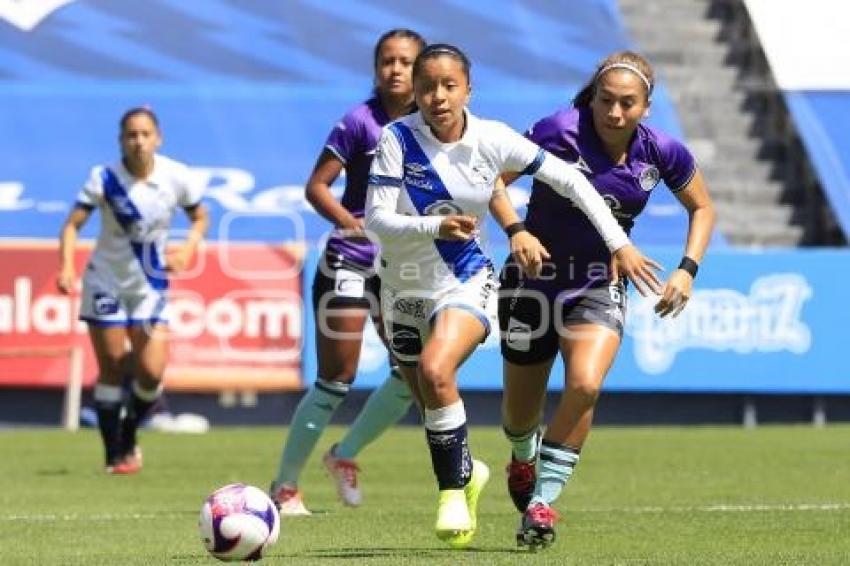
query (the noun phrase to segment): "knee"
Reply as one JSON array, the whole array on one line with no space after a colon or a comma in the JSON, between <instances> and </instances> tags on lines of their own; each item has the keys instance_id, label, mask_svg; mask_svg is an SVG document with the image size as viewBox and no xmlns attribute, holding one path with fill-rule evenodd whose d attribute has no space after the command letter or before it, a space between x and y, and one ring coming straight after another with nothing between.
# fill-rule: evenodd
<instances>
[{"instance_id":1,"label":"knee","mask_svg":"<svg viewBox=\"0 0 850 566\"><path fill-rule=\"evenodd\" d=\"M588 376L574 375L570 377L566 393L581 401L588 406L594 405L598 399L601 388L601 380L596 379L596 376Z\"/></svg>"},{"instance_id":2,"label":"knee","mask_svg":"<svg viewBox=\"0 0 850 566\"><path fill-rule=\"evenodd\" d=\"M438 360L421 358L417 369L421 384L437 394L441 392L447 391L455 387L454 378L454 370Z\"/></svg>"}]
</instances>

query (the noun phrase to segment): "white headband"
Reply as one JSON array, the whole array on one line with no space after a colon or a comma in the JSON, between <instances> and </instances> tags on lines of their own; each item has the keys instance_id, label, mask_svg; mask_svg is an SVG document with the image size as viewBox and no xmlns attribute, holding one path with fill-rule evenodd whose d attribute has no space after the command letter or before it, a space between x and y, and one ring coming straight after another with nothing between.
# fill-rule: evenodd
<instances>
[{"instance_id":1,"label":"white headband","mask_svg":"<svg viewBox=\"0 0 850 566\"><path fill-rule=\"evenodd\" d=\"M596 78L597 80L604 74L610 70L617 69L625 69L631 71L639 77L646 86L648 96L652 91L652 85L647 77L639 68L632 64L628 63L613 63L604 67L597 73Z\"/></svg>"}]
</instances>

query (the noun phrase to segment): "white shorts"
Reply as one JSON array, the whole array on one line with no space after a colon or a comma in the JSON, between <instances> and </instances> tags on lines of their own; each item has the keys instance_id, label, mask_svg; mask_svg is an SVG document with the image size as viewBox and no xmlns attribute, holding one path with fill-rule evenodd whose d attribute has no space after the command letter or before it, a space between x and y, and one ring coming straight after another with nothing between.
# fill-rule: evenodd
<instances>
[{"instance_id":1,"label":"white shorts","mask_svg":"<svg viewBox=\"0 0 850 566\"><path fill-rule=\"evenodd\" d=\"M432 333L432 323L437 313L447 308L457 308L467 310L481 321L485 329L485 339L493 329L498 329L497 314L497 296L498 282L491 268L484 268L467 281L444 293L428 294L416 290L405 291L394 289L383 283L381 289L381 307L383 322L393 356L403 365L416 365L424 345Z\"/></svg>"},{"instance_id":2,"label":"white shorts","mask_svg":"<svg viewBox=\"0 0 850 566\"><path fill-rule=\"evenodd\" d=\"M129 289L123 289L108 277L91 268L87 268L82 281L82 298L79 318L94 326L125 326L160 323L167 323L169 311L166 291L161 291L143 286L134 286Z\"/></svg>"}]
</instances>

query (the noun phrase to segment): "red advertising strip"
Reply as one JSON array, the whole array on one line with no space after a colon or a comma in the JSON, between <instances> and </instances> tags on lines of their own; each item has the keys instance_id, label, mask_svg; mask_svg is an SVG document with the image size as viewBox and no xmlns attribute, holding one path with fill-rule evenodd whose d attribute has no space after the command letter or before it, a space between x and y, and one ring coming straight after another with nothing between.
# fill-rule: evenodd
<instances>
[{"instance_id":1,"label":"red advertising strip","mask_svg":"<svg viewBox=\"0 0 850 566\"><path fill-rule=\"evenodd\" d=\"M301 271L303 251L300 247L219 242L207 244L189 270L172 278L170 295L171 319L169 327L171 354L165 378L167 388L173 390L212 391L233 390L267 391L302 388L301 355L303 336L303 300ZM78 320L80 291L64 296L56 290L55 282L58 266L58 252L56 241L0 241L0 386L30 386L63 387L68 379L71 351L76 347L83 351L84 385L91 385L98 373L89 344L86 325ZM92 244L80 244L76 257L77 273L83 273Z\"/></svg>"}]
</instances>

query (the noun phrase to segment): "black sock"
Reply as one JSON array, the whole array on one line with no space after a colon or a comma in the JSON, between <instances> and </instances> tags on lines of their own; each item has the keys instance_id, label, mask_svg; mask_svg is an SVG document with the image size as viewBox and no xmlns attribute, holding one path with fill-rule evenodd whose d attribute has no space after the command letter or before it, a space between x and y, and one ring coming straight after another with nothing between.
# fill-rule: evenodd
<instances>
[{"instance_id":1,"label":"black sock","mask_svg":"<svg viewBox=\"0 0 850 566\"><path fill-rule=\"evenodd\" d=\"M123 455L127 455L135 449L137 442L137 431L139 426L145 419L159 399L158 393L152 399L148 400L142 398L137 394L135 384L131 389L125 403L125 415L121 425L121 450Z\"/></svg>"},{"instance_id":2,"label":"black sock","mask_svg":"<svg viewBox=\"0 0 850 566\"><path fill-rule=\"evenodd\" d=\"M466 423L455 429L438 431L433 431L426 428L426 433L434 472L437 478L440 490L449 489L461 489L469 482L472 471L472 462L468 444Z\"/></svg>"},{"instance_id":3,"label":"black sock","mask_svg":"<svg viewBox=\"0 0 850 566\"><path fill-rule=\"evenodd\" d=\"M120 416L122 407L120 402L95 401L95 406L98 418L98 423L105 450L106 464L111 465L117 463L122 455L121 444Z\"/></svg>"}]
</instances>

